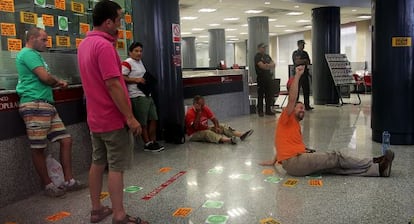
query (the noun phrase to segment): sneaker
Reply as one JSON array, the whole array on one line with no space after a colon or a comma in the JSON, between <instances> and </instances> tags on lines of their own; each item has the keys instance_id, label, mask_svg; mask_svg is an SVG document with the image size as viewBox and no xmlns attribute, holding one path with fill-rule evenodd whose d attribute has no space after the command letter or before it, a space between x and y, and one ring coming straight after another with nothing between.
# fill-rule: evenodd
<instances>
[{"instance_id":1,"label":"sneaker","mask_svg":"<svg viewBox=\"0 0 414 224\"><path fill-rule=\"evenodd\" d=\"M144 151L159 152L163 150L164 150L164 146L162 146L157 143L152 142L144 146Z\"/></svg>"},{"instance_id":2,"label":"sneaker","mask_svg":"<svg viewBox=\"0 0 414 224\"><path fill-rule=\"evenodd\" d=\"M58 187L52 183L45 187L44 193L46 196L53 197L60 197L64 195L65 195L65 189L62 187Z\"/></svg>"},{"instance_id":3,"label":"sneaker","mask_svg":"<svg viewBox=\"0 0 414 224\"><path fill-rule=\"evenodd\" d=\"M237 145L237 138L234 136L233 136L229 139L231 139L231 144L235 145L236 143Z\"/></svg>"},{"instance_id":4,"label":"sneaker","mask_svg":"<svg viewBox=\"0 0 414 224\"><path fill-rule=\"evenodd\" d=\"M65 184L64 187L66 191L75 191L83 189L87 187L87 185L80 182L81 181L75 180L74 179L74 183L70 185L69 184Z\"/></svg>"},{"instance_id":5,"label":"sneaker","mask_svg":"<svg viewBox=\"0 0 414 224\"><path fill-rule=\"evenodd\" d=\"M389 177L391 172L392 160L393 162L394 156L395 156L393 151L389 150L386 150L385 154L381 162L379 162L379 166L380 176L383 177Z\"/></svg>"},{"instance_id":6,"label":"sneaker","mask_svg":"<svg viewBox=\"0 0 414 224\"><path fill-rule=\"evenodd\" d=\"M240 136L241 141L243 141L253 133L254 131L255 130L251 129L245 132L245 133Z\"/></svg>"}]
</instances>

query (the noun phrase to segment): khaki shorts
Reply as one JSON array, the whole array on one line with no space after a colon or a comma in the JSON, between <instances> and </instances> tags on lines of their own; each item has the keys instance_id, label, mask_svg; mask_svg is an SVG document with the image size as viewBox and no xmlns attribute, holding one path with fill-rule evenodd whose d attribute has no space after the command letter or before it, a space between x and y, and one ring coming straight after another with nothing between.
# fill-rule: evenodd
<instances>
[{"instance_id":1,"label":"khaki shorts","mask_svg":"<svg viewBox=\"0 0 414 224\"><path fill-rule=\"evenodd\" d=\"M121 129L109 132L101 133L91 133L91 137L93 149L92 156L92 163L98 165L103 165L108 164L109 171L122 172L130 167L132 162L134 143L134 139L132 133L130 133L126 127Z\"/></svg>"},{"instance_id":2,"label":"khaki shorts","mask_svg":"<svg viewBox=\"0 0 414 224\"><path fill-rule=\"evenodd\" d=\"M147 126L149 120L158 120L158 118L155 104L152 98L153 97L138 96L140 97L131 98L131 102L134 115L139 122L142 126Z\"/></svg>"},{"instance_id":3,"label":"khaki shorts","mask_svg":"<svg viewBox=\"0 0 414 224\"><path fill-rule=\"evenodd\" d=\"M47 142L48 140L52 142L58 141L58 140L72 137L67 132L65 127L55 107L51 104L44 102L37 101L31 102L23 103L19 105L19 112L25 123L28 139L29 137L30 147L33 149L45 149L47 146Z\"/></svg>"}]
</instances>

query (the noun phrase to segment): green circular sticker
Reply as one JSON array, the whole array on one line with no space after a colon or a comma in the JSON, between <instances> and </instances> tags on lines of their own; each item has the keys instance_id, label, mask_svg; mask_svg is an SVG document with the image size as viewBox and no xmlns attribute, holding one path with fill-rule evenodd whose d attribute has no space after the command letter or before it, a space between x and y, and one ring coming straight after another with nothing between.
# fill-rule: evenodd
<instances>
[{"instance_id":1,"label":"green circular sticker","mask_svg":"<svg viewBox=\"0 0 414 224\"><path fill-rule=\"evenodd\" d=\"M59 25L61 29L66 29L68 26L67 18L65 17L60 17L59 20Z\"/></svg>"},{"instance_id":2,"label":"green circular sticker","mask_svg":"<svg viewBox=\"0 0 414 224\"><path fill-rule=\"evenodd\" d=\"M142 187L134 186L130 186L126 188L125 187L124 192L133 193L134 193L143 189Z\"/></svg>"},{"instance_id":3,"label":"green circular sticker","mask_svg":"<svg viewBox=\"0 0 414 224\"><path fill-rule=\"evenodd\" d=\"M45 4L45 0L36 0L36 3L39 5L44 5Z\"/></svg>"},{"instance_id":4,"label":"green circular sticker","mask_svg":"<svg viewBox=\"0 0 414 224\"><path fill-rule=\"evenodd\" d=\"M207 221L210 223L223 223L227 221L227 217L222 215L212 215L208 217Z\"/></svg>"}]
</instances>

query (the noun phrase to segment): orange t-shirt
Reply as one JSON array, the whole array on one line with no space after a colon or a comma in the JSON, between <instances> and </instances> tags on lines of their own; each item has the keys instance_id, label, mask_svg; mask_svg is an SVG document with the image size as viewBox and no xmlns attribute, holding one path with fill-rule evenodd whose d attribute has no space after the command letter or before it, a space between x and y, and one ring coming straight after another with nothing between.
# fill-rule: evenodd
<instances>
[{"instance_id":1,"label":"orange t-shirt","mask_svg":"<svg viewBox=\"0 0 414 224\"><path fill-rule=\"evenodd\" d=\"M277 152L277 161L280 162L282 161L298 155L298 154L305 153L305 145L302 138L300 123L296 119L294 113L289 116L285 109L283 110L278 121L277 126L275 133L275 145Z\"/></svg>"}]
</instances>

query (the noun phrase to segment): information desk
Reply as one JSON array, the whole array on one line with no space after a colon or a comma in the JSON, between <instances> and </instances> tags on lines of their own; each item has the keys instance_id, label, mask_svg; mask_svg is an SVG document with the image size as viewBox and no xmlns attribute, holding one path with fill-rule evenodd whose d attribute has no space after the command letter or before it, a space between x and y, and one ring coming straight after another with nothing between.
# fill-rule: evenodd
<instances>
[{"instance_id":1,"label":"information desk","mask_svg":"<svg viewBox=\"0 0 414 224\"><path fill-rule=\"evenodd\" d=\"M249 114L248 80L247 75L247 71L243 69L231 69L227 70L201 70L183 71L184 105L187 107L192 105L192 100L195 95L202 95L205 99L207 104L213 111L219 120L236 116L245 115Z\"/></svg>"}]
</instances>

